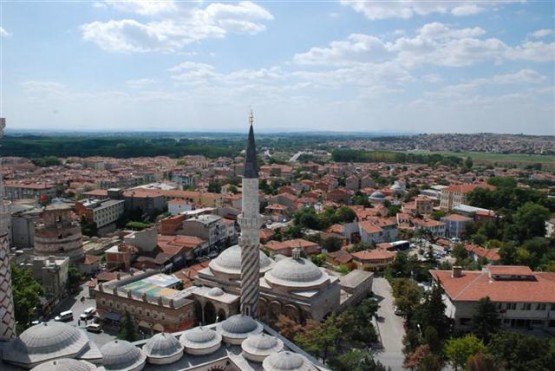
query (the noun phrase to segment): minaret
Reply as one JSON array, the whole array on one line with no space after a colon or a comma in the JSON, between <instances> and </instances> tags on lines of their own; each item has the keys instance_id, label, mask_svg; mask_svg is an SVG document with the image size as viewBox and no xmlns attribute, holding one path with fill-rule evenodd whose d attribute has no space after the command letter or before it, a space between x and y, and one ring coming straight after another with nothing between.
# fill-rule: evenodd
<instances>
[{"instance_id":1,"label":"minaret","mask_svg":"<svg viewBox=\"0 0 555 371\"><path fill-rule=\"evenodd\" d=\"M11 275L9 256L10 247L9 232L9 228L11 217L7 203L4 199L4 186L0 167L0 340L9 340L16 337L15 315L13 301ZM0 118L0 139L3 135L5 126L5 118Z\"/></svg>"},{"instance_id":2,"label":"minaret","mask_svg":"<svg viewBox=\"0 0 555 371\"><path fill-rule=\"evenodd\" d=\"M260 269L259 256L259 247L260 239L259 234L260 224L259 201L259 183L256 159L256 151L253 128L254 116L252 110L249 119L250 125L242 185L242 211L238 218L238 221L241 228L241 236L239 242L241 249L241 313L256 319L258 315L259 287L259 273Z\"/></svg>"}]
</instances>

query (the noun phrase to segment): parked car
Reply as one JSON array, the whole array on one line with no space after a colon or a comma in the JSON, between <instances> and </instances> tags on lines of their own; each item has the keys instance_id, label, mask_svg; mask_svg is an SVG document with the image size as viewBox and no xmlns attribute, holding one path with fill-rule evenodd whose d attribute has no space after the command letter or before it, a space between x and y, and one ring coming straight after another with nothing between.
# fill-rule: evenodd
<instances>
[{"instance_id":1,"label":"parked car","mask_svg":"<svg viewBox=\"0 0 555 371\"><path fill-rule=\"evenodd\" d=\"M56 320L54 321L59 321L64 322L73 320L73 312L70 310L62 312L59 315L54 318Z\"/></svg>"},{"instance_id":2,"label":"parked car","mask_svg":"<svg viewBox=\"0 0 555 371\"><path fill-rule=\"evenodd\" d=\"M85 309L81 315L80 314L80 319L83 320L87 320L91 318L96 312L96 308L94 307L88 307L90 308Z\"/></svg>"},{"instance_id":3,"label":"parked car","mask_svg":"<svg viewBox=\"0 0 555 371\"><path fill-rule=\"evenodd\" d=\"M98 333L102 332L102 327L100 324L96 323L91 323L86 326L86 330L90 332L93 332Z\"/></svg>"}]
</instances>

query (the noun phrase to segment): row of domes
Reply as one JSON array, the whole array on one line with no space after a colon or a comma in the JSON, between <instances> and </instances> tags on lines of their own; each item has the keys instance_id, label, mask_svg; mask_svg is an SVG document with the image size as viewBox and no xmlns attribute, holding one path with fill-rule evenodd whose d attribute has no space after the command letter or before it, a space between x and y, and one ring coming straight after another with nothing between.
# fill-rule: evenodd
<instances>
[{"instance_id":1,"label":"row of domes","mask_svg":"<svg viewBox=\"0 0 555 371\"><path fill-rule=\"evenodd\" d=\"M326 282L330 277L309 260L302 258L285 258L275 262L268 258L263 252L259 252L260 273L265 275L265 279L271 284L280 286L300 288L307 287L318 286ZM234 245L225 250L215 259L210 262L209 267L213 272L231 274L240 276L241 270L241 249L239 245ZM208 294L216 296L220 293L215 291Z\"/></svg>"},{"instance_id":2,"label":"row of domes","mask_svg":"<svg viewBox=\"0 0 555 371\"><path fill-rule=\"evenodd\" d=\"M241 345L244 358L254 362L263 362L263 369L269 371L277 371L286 370L290 371L313 370L311 363L302 356L291 352L283 352L284 344L280 339L263 333L263 326L250 317L238 314L216 325L216 330L200 327L185 331L178 340L175 336L165 333L159 333L149 339L141 349L124 340L114 340L100 347L103 367L107 370L141 370L147 362L160 365L174 363L183 357L184 352L193 355L207 355L213 353L219 349L223 341L229 344ZM4 359L17 364L23 364L18 359L26 359L30 365L40 364L32 370L43 371L74 371L87 371L97 369L90 363L74 359L79 357L89 340L83 331L63 323L47 323L34 326L23 332L18 339L11 343L4 354Z\"/></svg>"}]
</instances>

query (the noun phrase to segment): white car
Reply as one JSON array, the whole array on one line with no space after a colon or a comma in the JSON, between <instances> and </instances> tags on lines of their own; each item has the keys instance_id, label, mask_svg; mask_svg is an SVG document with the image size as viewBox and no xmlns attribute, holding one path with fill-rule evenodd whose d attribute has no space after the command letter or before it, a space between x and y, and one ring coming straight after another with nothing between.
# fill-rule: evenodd
<instances>
[{"instance_id":1,"label":"white car","mask_svg":"<svg viewBox=\"0 0 555 371\"><path fill-rule=\"evenodd\" d=\"M88 307L90 308L85 309L81 315L80 314L80 319L83 320L87 320L91 318L96 312L96 308L94 307Z\"/></svg>"}]
</instances>

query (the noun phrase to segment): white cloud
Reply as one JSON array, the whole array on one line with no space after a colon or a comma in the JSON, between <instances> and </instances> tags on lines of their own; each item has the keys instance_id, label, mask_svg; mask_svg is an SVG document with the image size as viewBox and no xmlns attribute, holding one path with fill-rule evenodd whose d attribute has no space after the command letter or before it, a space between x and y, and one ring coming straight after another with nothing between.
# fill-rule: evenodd
<instances>
[{"instance_id":1,"label":"white cloud","mask_svg":"<svg viewBox=\"0 0 555 371\"><path fill-rule=\"evenodd\" d=\"M434 22L425 25L418 30L414 36L402 36L390 41L386 41L374 36L362 34L352 34L345 40L331 41L327 47L314 47L303 53L299 53L294 56L294 60L297 64L308 65L333 66L348 66L363 63L383 63L396 62L407 68L412 68L424 65L432 65L452 67L463 67L486 61L500 63L506 60L521 60L539 62L547 62L553 60L555 53L554 44L527 41L517 46L511 46L496 38L485 38L486 31L480 27L466 28L455 28L449 25Z\"/></svg>"},{"instance_id":2,"label":"white cloud","mask_svg":"<svg viewBox=\"0 0 555 371\"><path fill-rule=\"evenodd\" d=\"M5 37L12 36L10 35L12 34L7 31L2 27L0 27L0 37Z\"/></svg>"},{"instance_id":3,"label":"white cloud","mask_svg":"<svg viewBox=\"0 0 555 371\"><path fill-rule=\"evenodd\" d=\"M125 83L127 86L133 89L143 89L147 87L151 86L157 83L158 81L154 79L146 78L140 78L142 79L127 80Z\"/></svg>"},{"instance_id":4,"label":"white cloud","mask_svg":"<svg viewBox=\"0 0 555 371\"><path fill-rule=\"evenodd\" d=\"M134 19L112 20L104 22L97 21L82 25L81 30L84 39L95 43L103 49L114 52L176 52L191 43L211 38L222 38L229 33L246 34L255 34L265 30L266 26L261 22L272 20L273 16L265 9L251 2L242 2L235 5L227 4L213 3L204 8L187 9L186 11L177 11L169 17L148 22L141 22ZM124 7L145 5L141 2L121 3ZM149 14L153 14L155 8L149 8Z\"/></svg>"},{"instance_id":5,"label":"white cloud","mask_svg":"<svg viewBox=\"0 0 555 371\"><path fill-rule=\"evenodd\" d=\"M451 14L455 16L467 16L477 14L482 12L486 10L482 7L480 7L475 4L472 4L468 5L462 5L452 9Z\"/></svg>"},{"instance_id":6,"label":"white cloud","mask_svg":"<svg viewBox=\"0 0 555 371\"><path fill-rule=\"evenodd\" d=\"M67 92L67 87L63 84L57 82L51 81L44 81L30 80L19 83L26 93L33 95L43 95L51 97L58 97L65 96Z\"/></svg>"},{"instance_id":7,"label":"white cloud","mask_svg":"<svg viewBox=\"0 0 555 371\"><path fill-rule=\"evenodd\" d=\"M384 61L389 58L388 46L377 37L360 34L351 34L346 41L332 41L327 48L315 47L311 48L308 52L296 54L294 57L294 61L299 64L312 65L324 64L325 65L339 65L350 64L354 62L371 62Z\"/></svg>"},{"instance_id":8,"label":"white cloud","mask_svg":"<svg viewBox=\"0 0 555 371\"><path fill-rule=\"evenodd\" d=\"M538 62L547 62L555 60L555 43L552 42L548 44L540 41L536 42L528 41L512 49L507 52L507 58L517 60L522 60Z\"/></svg>"},{"instance_id":9,"label":"white cloud","mask_svg":"<svg viewBox=\"0 0 555 371\"><path fill-rule=\"evenodd\" d=\"M541 38L553 35L555 33L553 30L549 29L541 29L539 30L538 30L533 33L532 34L533 37L537 38Z\"/></svg>"},{"instance_id":10,"label":"white cloud","mask_svg":"<svg viewBox=\"0 0 555 371\"><path fill-rule=\"evenodd\" d=\"M361 13L371 20L378 20L394 18L408 19L418 15L423 16L434 13L443 14L450 13L456 16L464 16L476 14L485 10L486 7L493 8L500 6L503 4L520 1L518 0L484 1L452 0L425 1L419 0L396 0L380 1L340 0L341 4L352 7L356 12Z\"/></svg>"},{"instance_id":11,"label":"white cloud","mask_svg":"<svg viewBox=\"0 0 555 371\"><path fill-rule=\"evenodd\" d=\"M172 0L124 0L126 1L118 0L105 0L105 3L110 6L119 11L126 12L135 13L141 15L157 15L159 14L173 12L177 10L176 2Z\"/></svg>"}]
</instances>

